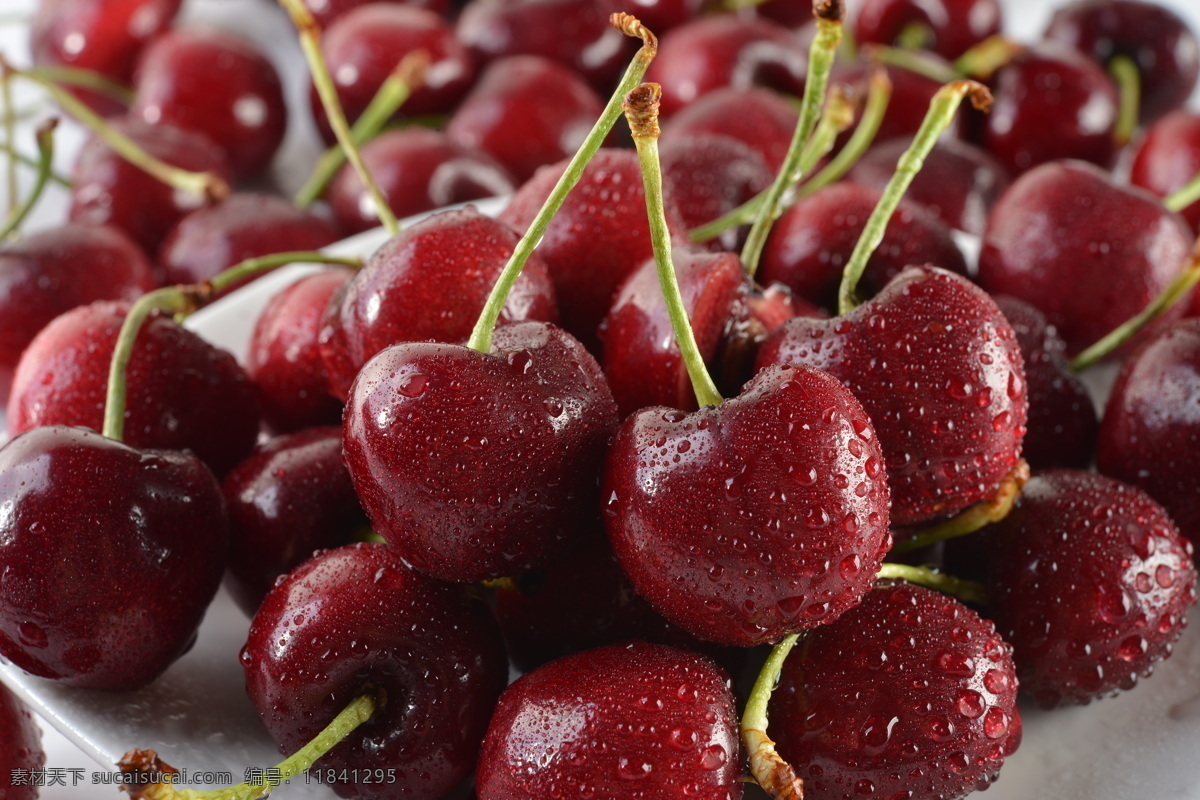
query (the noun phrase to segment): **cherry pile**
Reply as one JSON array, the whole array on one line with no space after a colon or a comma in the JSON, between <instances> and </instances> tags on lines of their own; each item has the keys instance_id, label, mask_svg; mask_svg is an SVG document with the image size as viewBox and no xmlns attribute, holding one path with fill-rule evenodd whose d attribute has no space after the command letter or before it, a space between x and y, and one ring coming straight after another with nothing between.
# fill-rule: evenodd
<instances>
[{"instance_id":1,"label":"cherry pile","mask_svg":"<svg viewBox=\"0 0 1200 800\"><path fill-rule=\"evenodd\" d=\"M1076 0L1058 9L1039 43L1008 41L998 0L864 0L849 21L841 0L724 6L689 0L640 0L636 19L614 0L280 0L279 37L296 38L312 69L311 107L289 108L273 61L242 35L179 22L182 0L40 0L30 29L33 64L0 63L0 82L27 82L91 132L65 178L52 174L54 127L40 128L36 157L9 141L8 169L37 168L37 189L14 204L0 234L0 385L9 439L0 452L0 655L28 673L93 692L145 688L186 652L221 581L251 621L240 661L250 702L284 755L284 779L310 768L348 773L333 785L343 797L508 800L555 797L740 799L752 781L774 798L950 800L989 786L1022 739L1019 693L1048 709L1135 689L1173 649L1195 604L1200 523L1200 118L1183 107L1200 77L1200 41L1178 16L1145 0ZM279 266L312 259L329 265L275 293L255 323L244 364L184 328L184 318ZM303 114L330 146L294 198L274 189L279 148ZM0 767L35 768L42 760L28 711L0 696ZM21 230L44 183L69 183L70 219L49 230ZM313 252L379 223L388 240L361 260ZM1080 375L1103 360L1120 368L1102 415ZM161 774L174 768L130 741L123 771ZM171 800L172 786L130 779L131 796ZM496 219L468 202L511 193ZM956 230L981 237L978 261L962 252ZM241 786L221 797L252 797L272 787Z\"/></svg>"}]
</instances>

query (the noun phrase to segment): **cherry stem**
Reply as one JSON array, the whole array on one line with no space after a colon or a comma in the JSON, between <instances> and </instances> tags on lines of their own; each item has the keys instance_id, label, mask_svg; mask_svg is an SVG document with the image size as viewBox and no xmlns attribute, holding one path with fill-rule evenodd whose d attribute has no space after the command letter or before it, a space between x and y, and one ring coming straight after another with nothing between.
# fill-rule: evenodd
<instances>
[{"instance_id":1,"label":"cherry stem","mask_svg":"<svg viewBox=\"0 0 1200 800\"><path fill-rule=\"evenodd\" d=\"M1200 242L1198 240L1183 269L1162 292L1141 311L1077 355L1070 363L1070 369L1076 373L1084 371L1103 360L1141 331L1146 325L1170 309L1176 302L1185 297L1200 281Z\"/></svg>"},{"instance_id":2,"label":"cherry stem","mask_svg":"<svg viewBox=\"0 0 1200 800\"><path fill-rule=\"evenodd\" d=\"M110 79L95 71L59 65L44 65L33 68L29 71L57 85L66 85L84 88L105 96L125 106L131 105L134 99L134 92L132 88Z\"/></svg>"},{"instance_id":3,"label":"cherry stem","mask_svg":"<svg viewBox=\"0 0 1200 800\"><path fill-rule=\"evenodd\" d=\"M647 69L657 53L658 43L654 34L629 13L619 12L609 16L612 26L629 36L642 39L643 45L637 52L597 121L555 185L525 233L518 242L509 260L493 288L468 341L466 346L481 352L490 352L494 329L511 290L520 276L526 262L544 235L551 220L582 176L586 167L622 113L622 105L625 95L639 85Z\"/></svg>"},{"instance_id":4,"label":"cherry stem","mask_svg":"<svg viewBox=\"0 0 1200 800\"><path fill-rule=\"evenodd\" d=\"M872 70L869 79L869 87L866 102L858 125L845 145L825 167L801 186L798 191L798 197L807 196L839 180L853 167L872 144L878 132L892 95L892 83L885 68L879 67Z\"/></svg>"},{"instance_id":5,"label":"cherry stem","mask_svg":"<svg viewBox=\"0 0 1200 800\"><path fill-rule=\"evenodd\" d=\"M861 50L861 56L864 61L895 67L911 72L941 83L948 83L963 77L959 72L928 52L881 45L864 45Z\"/></svg>"},{"instance_id":6,"label":"cherry stem","mask_svg":"<svg viewBox=\"0 0 1200 800\"><path fill-rule=\"evenodd\" d=\"M16 149L16 115L14 111L14 105L11 82L11 74L8 69L0 68L0 93L3 99L5 140L10 149ZM9 158L6 168L6 184L8 200L8 211L10 215L15 212L18 192L17 174L15 160Z\"/></svg>"},{"instance_id":7,"label":"cherry stem","mask_svg":"<svg viewBox=\"0 0 1200 800\"><path fill-rule=\"evenodd\" d=\"M741 740L748 755L750 770L755 782L775 800L803 800L803 783L794 770L778 753L774 742L767 734L769 700L779 681L784 663L799 638L799 634L790 634L774 646L755 681L740 723Z\"/></svg>"},{"instance_id":8,"label":"cherry stem","mask_svg":"<svg viewBox=\"0 0 1200 800\"><path fill-rule=\"evenodd\" d=\"M0 153L4 154L14 161L31 168L40 169L40 158L36 159L28 156L15 150L8 142L0 145ZM69 179L49 169L47 176L47 180L66 188L70 188L71 184Z\"/></svg>"},{"instance_id":9,"label":"cherry stem","mask_svg":"<svg viewBox=\"0 0 1200 800\"><path fill-rule=\"evenodd\" d=\"M976 109L985 110L991 103L991 94L982 84L969 80L960 80L943 86L932 99L928 112L910 146L900 158L895 172L887 184L860 237L844 270L838 297L839 314L846 314L857 306L856 289L871 254L883 239L889 221L912 181L923 165L925 158L932 149L942 132L949 126L964 96L969 96Z\"/></svg>"},{"instance_id":10,"label":"cherry stem","mask_svg":"<svg viewBox=\"0 0 1200 800\"><path fill-rule=\"evenodd\" d=\"M22 204L11 210L0 229L0 242L5 241L16 231L36 205L42 195L50 174L54 151L54 131L59 120L51 118L40 125L36 133L36 137L39 154L35 182L28 197Z\"/></svg>"},{"instance_id":11,"label":"cherry stem","mask_svg":"<svg viewBox=\"0 0 1200 800\"><path fill-rule=\"evenodd\" d=\"M769 188L761 210L750 231L741 253L741 260L748 275L752 276L756 273L769 230L779 215L784 196L802 177L799 164L805 145L811 136L821 114L831 71L842 36L844 9L842 0L813 0L813 13L816 18L817 32L809 51L809 68L799 118L783 164L773 184Z\"/></svg>"},{"instance_id":12,"label":"cherry stem","mask_svg":"<svg viewBox=\"0 0 1200 800\"><path fill-rule=\"evenodd\" d=\"M708 371L698 347L679 286L672 260L672 244L663 201L661 168L657 144L660 132L658 120L662 86L655 83L643 83L627 95L624 108L636 148L643 180L645 199L656 268L668 315L697 400L700 407L719 404L723 399Z\"/></svg>"},{"instance_id":13,"label":"cherry stem","mask_svg":"<svg viewBox=\"0 0 1200 800\"><path fill-rule=\"evenodd\" d=\"M998 70L1009 63L1025 49L1023 45L1008 39L1001 35L994 35L976 45L953 61L953 68L962 76L970 77L980 80L987 80Z\"/></svg>"},{"instance_id":14,"label":"cherry stem","mask_svg":"<svg viewBox=\"0 0 1200 800\"><path fill-rule=\"evenodd\" d=\"M1135 62L1127 56L1117 55L1111 59L1108 66L1110 75L1117 84L1119 95L1119 109L1113 137L1119 146L1123 146L1131 140L1138 126L1141 91L1141 76Z\"/></svg>"},{"instance_id":15,"label":"cherry stem","mask_svg":"<svg viewBox=\"0 0 1200 800\"><path fill-rule=\"evenodd\" d=\"M312 14L302 0L279 0L291 18L298 32L300 44L311 72L314 84L329 123L340 146L360 178L372 200L375 212L389 236L395 236L400 230L399 223L378 186L367 169L355 142L327 65L320 48L320 28Z\"/></svg>"},{"instance_id":16,"label":"cherry stem","mask_svg":"<svg viewBox=\"0 0 1200 800\"><path fill-rule=\"evenodd\" d=\"M924 50L935 41L933 31L928 24L920 22L911 22L900 31L895 41L900 48L908 50Z\"/></svg>"},{"instance_id":17,"label":"cherry stem","mask_svg":"<svg viewBox=\"0 0 1200 800\"><path fill-rule=\"evenodd\" d=\"M1185 185L1185 186L1164 198L1163 203L1164 207L1173 212L1180 212L1195 202L1200 200L1200 172Z\"/></svg>"},{"instance_id":18,"label":"cherry stem","mask_svg":"<svg viewBox=\"0 0 1200 800\"><path fill-rule=\"evenodd\" d=\"M262 783L244 783L220 789L209 790L175 789L172 783L136 784L123 784L133 800L140 798L147 800L252 800L266 795L292 778L308 771L314 763L343 741L359 727L373 718L381 704L373 694L364 694L353 701L304 747L272 769L264 770L267 779ZM138 772L161 773L165 775L178 774L178 770L162 762L153 751L134 750L125 755L119 765L123 772Z\"/></svg>"},{"instance_id":19,"label":"cherry stem","mask_svg":"<svg viewBox=\"0 0 1200 800\"><path fill-rule=\"evenodd\" d=\"M148 293L137 300L130 309L120 329L110 364L105 403L102 436L119 441L123 441L127 388L127 369L138 334L146 319L156 311L168 312L177 317L185 317L208 304L221 292L238 281L291 263L321 263L361 267L362 261L356 257L335 256L313 251L294 251L247 259L200 284L165 287Z\"/></svg>"},{"instance_id":20,"label":"cherry stem","mask_svg":"<svg viewBox=\"0 0 1200 800\"><path fill-rule=\"evenodd\" d=\"M904 553L937 543L971 534L990 524L1003 520L1011 511L1030 475L1029 465L1024 459L1020 459L1009 474L1003 479L995 493L990 497L980 501L953 518L921 531L907 540L896 543L892 549L891 553Z\"/></svg>"},{"instance_id":21,"label":"cherry stem","mask_svg":"<svg viewBox=\"0 0 1200 800\"><path fill-rule=\"evenodd\" d=\"M883 563L876 576L877 580L898 579L953 595L961 600L979 605L986 605L986 589L982 583L962 579L925 567L891 563Z\"/></svg>"},{"instance_id":22,"label":"cherry stem","mask_svg":"<svg viewBox=\"0 0 1200 800\"><path fill-rule=\"evenodd\" d=\"M496 590L501 589L516 592L521 592L517 579L512 577L503 577L481 581L481 584L484 588Z\"/></svg>"},{"instance_id":23,"label":"cherry stem","mask_svg":"<svg viewBox=\"0 0 1200 800\"><path fill-rule=\"evenodd\" d=\"M423 49L406 54L376 92L370 103L351 128L351 136L356 145L361 145L377 136L391 118L423 82L425 72L430 62L429 53ZM320 197L346 160L346 156L342 147L334 146L325 151L318 160L311 176L294 198L295 205L300 208L307 208Z\"/></svg>"}]
</instances>

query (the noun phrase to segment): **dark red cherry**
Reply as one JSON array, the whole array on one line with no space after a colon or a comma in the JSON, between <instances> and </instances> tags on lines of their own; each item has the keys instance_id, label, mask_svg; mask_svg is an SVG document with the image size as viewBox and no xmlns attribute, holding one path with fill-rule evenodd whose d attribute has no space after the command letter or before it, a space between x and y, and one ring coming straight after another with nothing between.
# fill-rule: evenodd
<instances>
[{"instance_id":1,"label":"dark red cherry","mask_svg":"<svg viewBox=\"0 0 1200 800\"><path fill-rule=\"evenodd\" d=\"M274 195L251 193L234 193L218 204L199 209L186 215L170 230L158 252L158 261L164 285L200 283L247 259L288 251L312 251L333 243L340 237L333 225L314 213L297 208L284 198ZM227 292L250 281L242 281L230 288Z\"/></svg>"},{"instance_id":2,"label":"dark red cherry","mask_svg":"<svg viewBox=\"0 0 1200 800\"><path fill-rule=\"evenodd\" d=\"M1086 702L1132 687L1170 653L1185 624L1187 611L1196 603L1196 576L1190 543L1181 536L1163 508L1142 491L1104 476L1076 470L1054 470L1034 475L1024 487L1013 511L987 535L986 550L990 575L988 582L989 612L1007 641L1012 642L1022 690L1044 708Z\"/></svg>"},{"instance_id":3,"label":"dark red cherry","mask_svg":"<svg viewBox=\"0 0 1200 800\"><path fill-rule=\"evenodd\" d=\"M880 444L861 405L842 384L824 372L785 364L762 370L737 397L689 414L665 407L648 408L625 419L608 454L602 489L606 524L613 549L635 589L669 620L702 640L745 647L775 641L785 634L827 624L858 603L871 586L881 560L892 543L888 525L889 494Z\"/></svg>"},{"instance_id":4,"label":"dark red cherry","mask_svg":"<svg viewBox=\"0 0 1200 800\"><path fill-rule=\"evenodd\" d=\"M418 126L388 130L361 147L363 162L396 217L403 218L449 205L511 193L517 185L505 167L484 152L455 142L447 134ZM374 202L352 165L346 163L329 186L328 200L338 222L346 232L356 233L379 227L379 219Z\"/></svg>"},{"instance_id":5,"label":"dark red cherry","mask_svg":"<svg viewBox=\"0 0 1200 800\"><path fill-rule=\"evenodd\" d=\"M1195 175L1200 174L1200 113L1186 110L1178 110L1167 114L1148 128L1134 156L1130 169L1130 183L1148 190L1159 196L1167 196L1184 187ZM1181 213L1195 230L1200 230L1200 200L1182 209Z\"/></svg>"},{"instance_id":6,"label":"dark red cherry","mask_svg":"<svg viewBox=\"0 0 1200 800\"><path fill-rule=\"evenodd\" d=\"M99 300L123 300L132 302L155 286L151 265L138 246L116 228L70 223L26 237L0 250L0 333L0 402L6 402L15 369L22 353L38 332L60 314L74 307Z\"/></svg>"},{"instance_id":7,"label":"dark red cherry","mask_svg":"<svg viewBox=\"0 0 1200 800\"><path fill-rule=\"evenodd\" d=\"M485 354L462 346L433 343L398 344L380 352L363 367L352 389L344 419L345 455L356 489L375 529L418 570L447 581L470 582L513 575L545 564L577 537L598 503L597 483L604 452L617 424L616 406L598 365L576 340L548 323L529 322L497 327L492 352Z\"/></svg>"},{"instance_id":8,"label":"dark red cherry","mask_svg":"<svg viewBox=\"0 0 1200 800\"><path fill-rule=\"evenodd\" d=\"M162 314L150 318L140 330L129 363L124 439L130 446L172 450L192 449L219 477L251 451L259 429L258 401L253 386L232 355L213 346ZM18 366L7 411L8 434L12 436L45 425L69 425L101 430L110 363L118 335L129 305L102 301L77 308L55 319L31 342Z\"/></svg>"},{"instance_id":9,"label":"dark red cherry","mask_svg":"<svg viewBox=\"0 0 1200 800\"><path fill-rule=\"evenodd\" d=\"M1111 78L1094 61L1061 44L1041 43L1025 50L995 74L992 88L993 104L983 123L982 144L1014 176L1046 162L1062 159L1080 159L1108 168L1114 163L1118 150L1115 130L1118 108L1117 90Z\"/></svg>"},{"instance_id":10,"label":"dark red cherry","mask_svg":"<svg viewBox=\"0 0 1200 800\"><path fill-rule=\"evenodd\" d=\"M345 399L359 370L371 357L390 345L402 342L432 341L463 343L469 336L490 292L519 239L508 227L469 208L441 213L410 226L381 247L351 280L331 298L322 322L319 341L333 395ZM557 317L554 294L545 263L535 251L515 285L500 318L505 323L532 320L555 321Z\"/></svg>"},{"instance_id":11,"label":"dark red cherry","mask_svg":"<svg viewBox=\"0 0 1200 800\"><path fill-rule=\"evenodd\" d=\"M60 65L93 71L120 84L130 84L139 54L148 43L168 29L182 4L182 0L40 0L30 25L30 49L34 64L40 66ZM85 90L74 90L76 95L94 109L105 114L121 113L123 107L112 98Z\"/></svg>"},{"instance_id":12,"label":"dark red cherry","mask_svg":"<svg viewBox=\"0 0 1200 800\"><path fill-rule=\"evenodd\" d=\"M956 58L978 43L1001 32L1002 22L1002 10L999 0L893 0L866 0L859 9L854 24L855 39L860 44L870 43L888 45L903 44L902 38L913 35L923 40L921 48L930 50L947 59Z\"/></svg>"},{"instance_id":13,"label":"dark red cherry","mask_svg":"<svg viewBox=\"0 0 1200 800\"><path fill-rule=\"evenodd\" d=\"M217 482L202 462L190 454L137 449L80 428L43 427L19 436L0 449L0 506L7 511L0 519L0 566L6 576L0 588L0 654L27 672L72 686L121 691L137 689L151 682L189 647L225 568L228 539L227 515Z\"/></svg>"},{"instance_id":14,"label":"dark red cherry","mask_svg":"<svg viewBox=\"0 0 1200 800\"><path fill-rule=\"evenodd\" d=\"M334 268L301 278L271 299L259 317L251 337L246 356L246 372L258 388L264 422L274 431L284 433L323 424L337 424L341 418L342 404L327 392L328 378L319 343L321 323L330 299L354 274L348 269Z\"/></svg>"},{"instance_id":15,"label":"dark red cherry","mask_svg":"<svg viewBox=\"0 0 1200 800\"><path fill-rule=\"evenodd\" d=\"M1172 324L1152 339L1125 363L1110 395L1101 425L1096 464L1101 472L1140 487L1162 504L1187 538L1200 545L1200 369L1200 319L1193 318Z\"/></svg>"},{"instance_id":16,"label":"dark red cherry","mask_svg":"<svg viewBox=\"0 0 1200 800\"><path fill-rule=\"evenodd\" d=\"M224 150L234 174L248 177L267 167L282 141L287 125L287 109L278 72L253 42L226 32L193 28L176 28L155 39L140 58L134 82L135 94L131 115L153 125L163 122L201 133Z\"/></svg>"},{"instance_id":17,"label":"dark red cherry","mask_svg":"<svg viewBox=\"0 0 1200 800\"><path fill-rule=\"evenodd\" d=\"M882 142L901 136L910 142L923 123L931 102L943 83L915 71L896 67L884 67L892 88L889 102L873 141ZM865 97L869 91L870 74L875 65L865 65L861 62L850 62L845 66L835 63L833 81L846 87L857 97ZM954 66L930 54L924 54L923 59L942 66L948 72L954 72ZM955 125L948 129L941 139L948 141L957 136L961 125ZM851 134L847 132L840 137L840 141L845 141ZM860 117L861 109L856 111L856 125ZM888 175L894 171L894 162Z\"/></svg>"},{"instance_id":18,"label":"dark red cherry","mask_svg":"<svg viewBox=\"0 0 1200 800\"><path fill-rule=\"evenodd\" d=\"M895 525L908 526L954 514L992 494L1017 463L1029 410L1022 362L1014 331L990 297L962 276L926 266L905 269L877 295L844 315L827 321L800 317L787 321L769 336L759 353L758 364L804 364L830 372L849 387L870 417L885 456Z\"/></svg>"},{"instance_id":19,"label":"dark red cherry","mask_svg":"<svg viewBox=\"0 0 1200 800\"><path fill-rule=\"evenodd\" d=\"M1200 42L1184 20L1175 12L1161 4L1137 0L1077 0L1055 11L1044 38L1069 45L1108 67L1114 57L1123 56L1134 61L1140 75L1140 116L1143 121L1150 121L1186 104L1200 76Z\"/></svg>"},{"instance_id":20,"label":"dark red cherry","mask_svg":"<svg viewBox=\"0 0 1200 800\"><path fill-rule=\"evenodd\" d=\"M1019 178L994 206L985 231L977 279L989 293L1012 295L1040 309L1066 342L1068 355L1074 356L1141 310L1177 276L1192 246L1192 235L1181 218L1163 208L1158 198L1142 190L1120 185L1102 170L1080 162L1046 164ZM1183 312L1177 305L1165 317L1176 318ZM1161 322L1149 329L1161 329Z\"/></svg>"},{"instance_id":21,"label":"dark red cherry","mask_svg":"<svg viewBox=\"0 0 1200 800\"><path fill-rule=\"evenodd\" d=\"M284 752L294 752L309 741L351 701L366 693L374 693L383 704L373 717L316 763L316 769L349 775L334 784L339 795L390 800L443 797L471 772L490 716L508 675L501 639L487 608L464 589L431 581L410 569L392 547L376 544L357 544L319 554L293 571L271 591L255 615L241 658L248 694L265 726Z\"/></svg>"},{"instance_id":22,"label":"dark red cherry","mask_svg":"<svg viewBox=\"0 0 1200 800\"><path fill-rule=\"evenodd\" d=\"M338 17L360 6L376 2L393 2L427 8L441 15L446 15L450 7L448 0L303 0L305 4L321 27L325 28Z\"/></svg>"},{"instance_id":23,"label":"dark red cherry","mask_svg":"<svg viewBox=\"0 0 1200 800\"><path fill-rule=\"evenodd\" d=\"M659 800L685 795L696 800L740 800L742 793L740 745L737 736L736 703L727 673L710 660L685 650L635 641L588 651L552 662L519 679L502 694L485 738L475 780L478 800L522 800L535 797L617 797Z\"/></svg>"},{"instance_id":24,"label":"dark red cherry","mask_svg":"<svg viewBox=\"0 0 1200 800\"><path fill-rule=\"evenodd\" d=\"M780 168L786 155L798 118L798 111L786 99L772 91L763 88L737 89L715 89L677 113L663 128L662 145L677 141L683 141L699 134L721 134L746 143L761 154L773 172Z\"/></svg>"},{"instance_id":25,"label":"dark red cherry","mask_svg":"<svg viewBox=\"0 0 1200 800\"><path fill-rule=\"evenodd\" d=\"M6 790L5 800L36 800L39 791L33 776L44 771L46 758L41 742L41 731L34 715L7 687L0 686L0 758L0 774L9 776L10 784ZM22 783L17 780L18 775L29 776L29 780Z\"/></svg>"},{"instance_id":26,"label":"dark red cherry","mask_svg":"<svg viewBox=\"0 0 1200 800\"><path fill-rule=\"evenodd\" d=\"M802 298L827 309L836 308L836 297L843 270L883 190L852 183L836 183L801 199L791 206L775 224L765 247L759 277L763 282L781 282ZM868 260L862 289L865 296L873 296L908 265L932 264L966 276L966 262L949 229L928 210L904 199L889 223L883 239Z\"/></svg>"},{"instance_id":27,"label":"dark red cherry","mask_svg":"<svg viewBox=\"0 0 1200 800\"><path fill-rule=\"evenodd\" d=\"M905 195L905 200L928 207L946 226L977 235L982 235L990 209L1011 182L1002 167L985 151L960 140L942 138L926 157L920 172L915 176ZM897 138L887 140L872 148L857 162L848 175L848 180L882 190L894 174L901 155L909 146L911 139Z\"/></svg>"},{"instance_id":28,"label":"dark red cherry","mask_svg":"<svg viewBox=\"0 0 1200 800\"><path fill-rule=\"evenodd\" d=\"M341 426L312 428L268 440L261 444L224 479L222 489L229 512L231 540L229 566L225 584L234 600L249 615L253 615L278 578L301 564L317 550L341 546L353 541L355 532L368 524L342 460Z\"/></svg>"},{"instance_id":29,"label":"dark red cherry","mask_svg":"<svg viewBox=\"0 0 1200 800\"><path fill-rule=\"evenodd\" d=\"M661 113L668 117L709 92L722 87L743 90L759 84L796 97L803 94L808 63L807 52L794 33L768 20L727 15L713 15L695 19L676 28L662 37L658 54L647 73L647 79L663 86Z\"/></svg>"},{"instance_id":30,"label":"dark red cherry","mask_svg":"<svg viewBox=\"0 0 1200 800\"><path fill-rule=\"evenodd\" d=\"M454 141L468 148L485 152L497 160L520 182L529 179L539 167L557 162L574 154L603 110L604 102L576 72L556 62L539 56L526 55L501 58L489 63L476 84L451 117L445 133Z\"/></svg>"},{"instance_id":31,"label":"dark red cherry","mask_svg":"<svg viewBox=\"0 0 1200 800\"><path fill-rule=\"evenodd\" d=\"M537 249L548 265L564 327L594 352L598 350L596 332L623 280L653 255L644 202L644 189L636 154L628 151L603 148L598 151L548 227ZM540 170L532 179L521 186L499 219L518 231L527 229L567 166L566 160ZM669 194L664 201L671 234L682 236L686 229Z\"/></svg>"},{"instance_id":32,"label":"dark red cherry","mask_svg":"<svg viewBox=\"0 0 1200 800\"><path fill-rule=\"evenodd\" d=\"M832 624L810 632L789 656L769 707L770 732L783 756L804 782L806 797L854 800L861 797L956 798L989 786L1020 740L1020 716L1016 701L1017 683L1010 646L1001 639L994 626L951 597L917 586L892 583L869 592L863 602Z\"/></svg>"},{"instance_id":33,"label":"dark red cherry","mask_svg":"<svg viewBox=\"0 0 1200 800\"><path fill-rule=\"evenodd\" d=\"M185 215L210 202L199 194L178 191L126 161L99 138L93 136L81 147L72 172L72 200L69 215L72 221L117 227L126 233L149 254L154 254L172 226ZM168 124L151 125L134 119L120 119L111 123L116 129L152 155L171 165L195 172L212 172L229 182L232 176L224 151L202 134L182 130Z\"/></svg>"}]
</instances>

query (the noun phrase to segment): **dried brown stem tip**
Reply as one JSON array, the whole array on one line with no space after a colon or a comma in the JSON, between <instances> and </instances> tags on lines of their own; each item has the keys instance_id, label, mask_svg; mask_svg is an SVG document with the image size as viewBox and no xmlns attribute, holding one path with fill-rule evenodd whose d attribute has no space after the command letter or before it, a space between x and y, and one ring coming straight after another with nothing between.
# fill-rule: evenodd
<instances>
[{"instance_id":1,"label":"dried brown stem tip","mask_svg":"<svg viewBox=\"0 0 1200 800\"><path fill-rule=\"evenodd\" d=\"M967 87L967 95L973 107L982 112L988 112L993 102L993 97L989 89L984 85L978 82L971 80L962 81Z\"/></svg>"},{"instance_id":2,"label":"dried brown stem tip","mask_svg":"<svg viewBox=\"0 0 1200 800\"><path fill-rule=\"evenodd\" d=\"M428 51L423 49L407 53L400 61L394 71L397 79L402 81L413 90L417 88L423 84L426 72L431 62L431 57Z\"/></svg>"},{"instance_id":3,"label":"dried brown stem tip","mask_svg":"<svg viewBox=\"0 0 1200 800\"><path fill-rule=\"evenodd\" d=\"M132 750L124 755L117 765L123 777L121 788L134 800L145 798L149 800L158 796L161 790L157 787L172 783L180 771L163 762L154 750Z\"/></svg>"},{"instance_id":4,"label":"dried brown stem tip","mask_svg":"<svg viewBox=\"0 0 1200 800\"><path fill-rule=\"evenodd\" d=\"M744 740L754 745L749 754L751 773L761 788L774 800L804 800L804 785L791 766L776 751L775 744L765 732L754 729L747 729L742 732Z\"/></svg>"},{"instance_id":5,"label":"dried brown stem tip","mask_svg":"<svg viewBox=\"0 0 1200 800\"><path fill-rule=\"evenodd\" d=\"M610 23L614 28L631 37L643 39L644 47L649 49L652 53L656 53L658 46L657 37L634 16L625 12L617 12L610 15Z\"/></svg>"},{"instance_id":6,"label":"dried brown stem tip","mask_svg":"<svg viewBox=\"0 0 1200 800\"><path fill-rule=\"evenodd\" d=\"M627 94L622 105L634 139L658 139L660 132L658 120L662 89L658 83L642 83Z\"/></svg>"},{"instance_id":7,"label":"dried brown stem tip","mask_svg":"<svg viewBox=\"0 0 1200 800\"><path fill-rule=\"evenodd\" d=\"M813 13L816 18L834 22L839 22L843 20L845 15L845 4L840 0L813 0Z\"/></svg>"}]
</instances>

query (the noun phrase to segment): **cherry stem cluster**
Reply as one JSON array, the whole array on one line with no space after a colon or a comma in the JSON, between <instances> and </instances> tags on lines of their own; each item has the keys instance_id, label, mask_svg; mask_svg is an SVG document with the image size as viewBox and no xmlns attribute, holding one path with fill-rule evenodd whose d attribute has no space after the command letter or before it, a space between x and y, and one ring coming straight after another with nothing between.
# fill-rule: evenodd
<instances>
[{"instance_id":1,"label":"cherry stem cluster","mask_svg":"<svg viewBox=\"0 0 1200 800\"><path fill-rule=\"evenodd\" d=\"M925 158L932 149L942 132L949 126L964 96L969 96L975 107L983 111L990 105L991 94L983 85L971 80L960 80L943 86L935 95L930 104L929 110L910 146L900 158L895 172L883 191L881 198L872 213L844 269L838 296L838 314L846 314L857 306L856 290L871 254L883 239L888 223L912 181L923 165Z\"/></svg>"},{"instance_id":2,"label":"cherry stem cluster","mask_svg":"<svg viewBox=\"0 0 1200 800\"><path fill-rule=\"evenodd\" d=\"M919 532L910 538L894 544L891 553L910 552L933 544L967 535L1004 519L1012 509L1030 475L1030 466L1021 458L1017 464L1003 480L993 495L973 505L958 515Z\"/></svg>"},{"instance_id":3,"label":"cherry stem cluster","mask_svg":"<svg viewBox=\"0 0 1200 800\"><path fill-rule=\"evenodd\" d=\"M774 742L767 734L769 700L779 681L784 663L798 640L800 634L790 634L774 646L755 681L740 722L741 739L748 756L751 774L760 787L776 800L803 800L803 784L792 768L778 753Z\"/></svg>"},{"instance_id":4,"label":"cherry stem cluster","mask_svg":"<svg viewBox=\"0 0 1200 800\"><path fill-rule=\"evenodd\" d=\"M490 352L494 330L504 306L529 257L546 232L551 220L582 176L586 167L622 113L622 105L625 95L639 85L647 69L657 53L658 43L654 34L630 14L621 12L612 14L609 21L614 27L629 36L642 39L643 45L637 52L599 118L570 162L528 228L515 247L513 253L493 288L466 345L480 352Z\"/></svg>"},{"instance_id":5,"label":"cherry stem cluster","mask_svg":"<svg viewBox=\"0 0 1200 800\"><path fill-rule=\"evenodd\" d=\"M958 578L926 567L892 563L883 563L876 575L877 580L898 579L953 595L963 601L982 605L986 604L986 590L983 584Z\"/></svg>"},{"instance_id":6,"label":"cherry stem cluster","mask_svg":"<svg viewBox=\"0 0 1200 800\"><path fill-rule=\"evenodd\" d=\"M4 241L16 232L25 219L39 201L51 173L51 168L54 152L54 130L57 125L57 119L52 118L41 124L36 133L37 146L39 154L35 183L25 201L12 209L0 227L0 242Z\"/></svg>"},{"instance_id":7,"label":"cherry stem cluster","mask_svg":"<svg viewBox=\"0 0 1200 800\"><path fill-rule=\"evenodd\" d=\"M798 189L797 197L807 196L841 179L858 161L874 141L891 100L893 86L885 68L877 67L871 70L868 80L868 92L859 123L844 146L822 170L807 181Z\"/></svg>"},{"instance_id":8,"label":"cherry stem cluster","mask_svg":"<svg viewBox=\"0 0 1200 800\"><path fill-rule=\"evenodd\" d=\"M1119 146L1123 146L1130 141L1137 130L1141 97L1141 77L1136 63L1126 55L1116 55L1109 62L1108 69L1118 88L1119 96L1119 104L1117 120L1114 132L1114 139Z\"/></svg>"}]
</instances>

